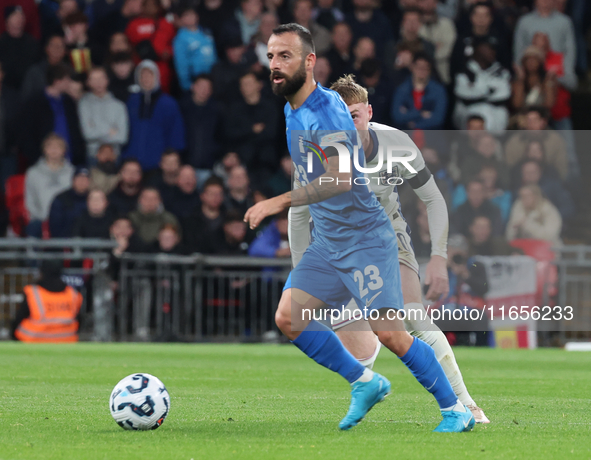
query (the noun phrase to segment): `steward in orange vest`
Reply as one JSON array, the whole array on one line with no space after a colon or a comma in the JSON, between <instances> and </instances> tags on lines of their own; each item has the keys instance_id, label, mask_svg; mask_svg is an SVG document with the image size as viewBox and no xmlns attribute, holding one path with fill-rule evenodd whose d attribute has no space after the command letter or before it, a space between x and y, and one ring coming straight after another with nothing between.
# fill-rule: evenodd
<instances>
[{"instance_id":1,"label":"steward in orange vest","mask_svg":"<svg viewBox=\"0 0 591 460\"><path fill-rule=\"evenodd\" d=\"M24 287L25 300L17 313L17 317L13 325L13 338L25 342L78 342L78 317L82 301L82 295L73 288L65 284L61 279L62 261L43 261L41 268L41 278L37 284L28 285Z\"/></svg>"}]
</instances>

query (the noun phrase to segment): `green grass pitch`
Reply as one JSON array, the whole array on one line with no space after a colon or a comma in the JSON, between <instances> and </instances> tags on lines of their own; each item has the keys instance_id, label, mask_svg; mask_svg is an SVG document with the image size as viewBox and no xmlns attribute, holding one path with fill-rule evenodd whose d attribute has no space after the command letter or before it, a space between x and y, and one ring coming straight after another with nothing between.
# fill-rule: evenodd
<instances>
[{"instance_id":1,"label":"green grass pitch","mask_svg":"<svg viewBox=\"0 0 591 460\"><path fill-rule=\"evenodd\" d=\"M0 342L0 459L175 459L324 459L493 458L504 459L591 458L591 353L570 353L555 349L536 350L456 349L456 355L471 393L493 422L488 426L477 425L472 433L452 434L431 433L441 418L435 402L395 357L383 349L374 369L391 379L393 394L373 409L359 426L346 433L336 427L349 406L349 387L343 379L313 363L292 346L252 345L81 344L69 345L30 345ZM162 379L171 394L171 412L161 428L146 432L123 431L111 418L108 408L109 393L121 378L135 372L148 372Z\"/></svg>"}]
</instances>

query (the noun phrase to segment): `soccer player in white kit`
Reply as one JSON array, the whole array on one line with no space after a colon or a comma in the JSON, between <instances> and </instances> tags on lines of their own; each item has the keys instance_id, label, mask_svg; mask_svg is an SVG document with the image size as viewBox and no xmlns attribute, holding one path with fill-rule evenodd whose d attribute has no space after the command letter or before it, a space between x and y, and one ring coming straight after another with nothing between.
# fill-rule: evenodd
<instances>
[{"instance_id":1,"label":"soccer player in white kit","mask_svg":"<svg viewBox=\"0 0 591 460\"><path fill-rule=\"evenodd\" d=\"M409 314L404 324L410 333L424 341L432 347L459 400L471 410L477 423L489 423L489 419L471 397L465 385L453 352L445 336L440 329L428 320L423 306L418 264L415 257L410 237L410 230L402 214L396 186L403 180L409 183L417 195L426 205L432 246L431 257L426 269L425 282L429 287L426 297L430 300L436 300L448 293L449 287L447 271L447 242L449 221L446 204L418 148L406 133L385 125L371 122L373 108L369 105L367 90L355 82L353 76L344 76L332 85L331 89L339 93L348 107L362 142L366 158L365 168L376 169L379 163L378 147L397 146L418 153L415 158L407 162L411 169L402 164L394 164L388 172L386 159L377 172L367 173L369 185L390 218L398 240L398 252L405 311L414 311L421 314ZM365 366L372 368L382 345L365 320L355 320L353 312L359 308L352 299L345 309L350 311L350 315L342 314L338 321L333 321L332 327L347 349ZM293 264L297 265L310 242L310 215L306 206L290 208L290 242Z\"/></svg>"}]
</instances>

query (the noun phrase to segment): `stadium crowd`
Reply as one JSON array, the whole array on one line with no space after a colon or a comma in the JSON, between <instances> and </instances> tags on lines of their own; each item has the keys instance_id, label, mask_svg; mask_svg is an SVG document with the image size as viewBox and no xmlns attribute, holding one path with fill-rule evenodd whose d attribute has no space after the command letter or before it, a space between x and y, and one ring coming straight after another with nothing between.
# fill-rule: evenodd
<instances>
[{"instance_id":1,"label":"stadium crowd","mask_svg":"<svg viewBox=\"0 0 591 460\"><path fill-rule=\"evenodd\" d=\"M468 0L304 0L203 0L199 3L170 0L96 0L86 3L75 0L0 0L0 178L5 187L0 233L14 236L111 238L118 243L114 253L135 252L193 253L289 257L286 214L278 216L254 233L241 220L250 205L291 189L291 161L287 153L282 109L285 101L270 92L266 42L277 24L295 21L309 29L316 43L316 79L324 86L351 72L368 90L374 121L407 130L420 148L447 201L452 231L467 237L470 255L503 255L513 252L507 241L518 238L544 239L558 245L564 228L577 212L573 196L580 184L580 172L572 133L571 94L587 71L585 35L590 9L584 0L496 0L492 2ZM431 255L426 208L401 186L402 207L413 231L414 246L418 257Z\"/></svg>"}]
</instances>

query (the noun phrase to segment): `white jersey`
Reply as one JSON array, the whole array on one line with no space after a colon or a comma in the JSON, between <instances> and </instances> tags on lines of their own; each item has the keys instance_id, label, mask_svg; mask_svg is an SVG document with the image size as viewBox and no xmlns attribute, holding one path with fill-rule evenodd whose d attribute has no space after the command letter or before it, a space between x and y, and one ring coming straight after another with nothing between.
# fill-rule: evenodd
<instances>
[{"instance_id":1,"label":"white jersey","mask_svg":"<svg viewBox=\"0 0 591 460\"><path fill-rule=\"evenodd\" d=\"M397 189L397 185L415 176L417 172L425 168L425 162L420 151L410 137L404 132L392 127L377 123L369 122L369 133L373 141L373 151L367 156L366 169L376 168L382 158L382 166L378 171L366 174L369 180L370 187L385 210L387 215L391 218L397 213L402 217ZM410 157L412 152L416 153L415 158L407 162L415 170L413 171L399 162L394 163L388 167L387 152L391 148L395 157ZM380 148L382 155L377 154Z\"/></svg>"}]
</instances>

